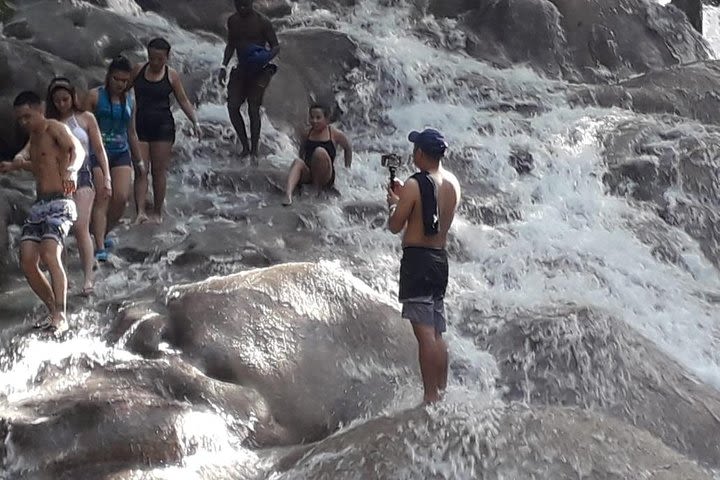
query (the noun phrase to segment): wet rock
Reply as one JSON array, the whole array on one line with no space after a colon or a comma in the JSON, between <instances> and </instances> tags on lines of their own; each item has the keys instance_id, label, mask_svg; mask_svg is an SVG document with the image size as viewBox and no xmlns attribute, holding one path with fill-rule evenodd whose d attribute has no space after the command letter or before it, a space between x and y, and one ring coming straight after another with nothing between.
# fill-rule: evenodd
<instances>
[{"instance_id":1,"label":"wet rock","mask_svg":"<svg viewBox=\"0 0 720 480\"><path fill-rule=\"evenodd\" d=\"M277 60L279 69L270 84L266 93L264 104L268 114L278 124L291 128L307 124L308 108L312 103L319 102L331 108L336 107L336 95L346 85L345 78L352 69L360 65L356 43L345 34L340 32L321 28L301 28L282 32L278 37L281 44L281 52Z\"/></svg>"},{"instance_id":2,"label":"wet rock","mask_svg":"<svg viewBox=\"0 0 720 480\"><path fill-rule=\"evenodd\" d=\"M188 0L181 2L173 0L134 0L142 9L156 12L166 18L174 20L180 27L191 30L204 30L225 36L227 17L235 11L233 0Z\"/></svg>"},{"instance_id":3,"label":"wet rock","mask_svg":"<svg viewBox=\"0 0 720 480\"><path fill-rule=\"evenodd\" d=\"M10 176L6 176L0 180L0 284L7 280L9 272L18 271L13 256L9 254L10 242L8 227L11 225L21 225L24 221L28 213L33 200L31 196L31 192L27 190L27 181L23 182Z\"/></svg>"},{"instance_id":4,"label":"wet rock","mask_svg":"<svg viewBox=\"0 0 720 480\"><path fill-rule=\"evenodd\" d=\"M720 231L717 226L720 221L720 188L718 180L720 169L720 131L718 127L672 121L665 123L635 121L622 123L605 138L605 155L609 171L602 177L612 194L627 196L640 201L651 202L659 216L671 225L680 227L699 242L703 252L714 265L720 266Z\"/></svg>"},{"instance_id":5,"label":"wet rock","mask_svg":"<svg viewBox=\"0 0 720 480\"><path fill-rule=\"evenodd\" d=\"M563 52L568 48L559 26L560 14L552 4L545 0L502 0L498 2L486 2L483 6L471 10L463 16L462 25L468 30L467 50L469 54L479 59L486 60L503 67L508 67L516 63L530 63L540 68L551 76L561 76L563 59L558 57L557 52ZM527 22L530 17L533 21Z\"/></svg>"},{"instance_id":6,"label":"wet rock","mask_svg":"<svg viewBox=\"0 0 720 480\"><path fill-rule=\"evenodd\" d=\"M5 36L21 40L38 49L85 69L94 67L100 70L104 67L106 61L114 56L139 49L151 38L151 32L122 16L109 11L86 4L79 4L75 2L41 2L20 2L13 17L4 25L3 32Z\"/></svg>"},{"instance_id":7,"label":"wet rock","mask_svg":"<svg viewBox=\"0 0 720 480\"><path fill-rule=\"evenodd\" d=\"M228 382L251 386L259 391L271 406L272 414L289 432L296 442L321 438L336 429L340 423L346 423L363 415L379 411L392 396L397 385L416 374L416 346L409 325L400 319L398 311L361 282L332 264L285 264L174 288L168 295L171 343L209 376Z\"/></svg>"},{"instance_id":8,"label":"wet rock","mask_svg":"<svg viewBox=\"0 0 720 480\"><path fill-rule=\"evenodd\" d=\"M270 18L281 18L291 14L293 6L290 0L263 0L254 2L255 8L262 13Z\"/></svg>"},{"instance_id":9,"label":"wet rock","mask_svg":"<svg viewBox=\"0 0 720 480\"><path fill-rule=\"evenodd\" d=\"M160 344L162 343L167 331L167 318L160 316L155 316L150 318L140 321L131 334L125 346L128 350L145 358L157 358L161 357Z\"/></svg>"},{"instance_id":10,"label":"wet rock","mask_svg":"<svg viewBox=\"0 0 720 480\"><path fill-rule=\"evenodd\" d=\"M50 79L57 75L61 75L76 79L81 86L84 80L92 77L92 73L83 71L76 66L55 56L38 50L24 43L11 39L1 39L0 44L0 144L3 144L8 158L0 158L1 161L7 159L21 148L24 140L16 129L12 109L12 102L17 94L23 89L32 90L43 96Z\"/></svg>"},{"instance_id":11,"label":"wet rock","mask_svg":"<svg viewBox=\"0 0 720 480\"><path fill-rule=\"evenodd\" d=\"M532 172L534 165L534 159L532 153L523 149L516 148L511 151L508 161L511 166L515 169L517 173L522 175Z\"/></svg>"},{"instance_id":12,"label":"wet rock","mask_svg":"<svg viewBox=\"0 0 720 480\"><path fill-rule=\"evenodd\" d=\"M203 448L220 448L232 439L260 444L277 443L284 433L269 416L265 403L252 389L211 380L177 360L168 359L160 362L137 361L110 364L94 368L77 385L69 385L67 381L53 381L54 375L49 376L42 385L19 401L3 408L2 417L7 424L8 434L5 444L9 447L4 463L7 472L21 477L30 471L41 472L57 478L68 470L105 466L121 469L173 464ZM217 408L229 413L235 418L231 423L216 413ZM38 416L45 420L37 421Z\"/></svg>"},{"instance_id":13,"label":"wet rock","mask_svg":"<svg viewBox=\"0 0 720 480\"><path fill-rule=\"evenodd\" d=\"M223 221L212 224L200 231L192 232L184 242L178 246L179 253L173 262L174 266L204 270L209 269L208 273L222 273L223 264L229 267L265 267L279 262L285 255L278 255L279 246L276 240L262 235L257 235L258 227L246 217L245 221L231 222ZM221 268L220 272L212 270Z\"/></svg>"},{"instance_id":14,"label":"wet rock","mask_svg":"<svg viewBox=\"0 0 720 480\"><path fill-rule=\"evenodd\" d=\"M113 320L109 330L105 335L105 339L112 344L118 343L122 337L127 336L136 327L144 321L157 318L163 318L159 312L160 308L153 301L147 300L126 305L114 312L112 316Z\"/></svg>"},{"instance_id":15,"label":"wet rock","mask_svg":"<svg viewBox=\"0 0 720 480\"><path fill-rule=\"evenodd\" d=\"M651 72L643 76L626 81L621 84L629 93L633 100L632 109L642 113L669 113L695 119L705 123L720 124L720 115L717 110L720 106L720 98L714 93L720 85L720 61L708 61L664 70Z\"/></svg>"},{"instance_id":16,"label":"wet rock","mask_svg":"<svg viewBox=\"0 0 720 480\"><path fill-rule=\"evenodd\" d=\"M430 480L482 478L488 480L550 478L557 480L591 478L601 480L640 479L668 480L683 479L710 480L712 476L693 462L677 453L644 431L596 413L564 408L539 408L530 410L518 405L504 408L498 405L478 405L478 400L463 399L456 403L449 401L426 410L419 408L371 420L325 440L308 450L300 461L287 460L293 466L278 476L278 480L295 480L310 478L318 480L346 480L362 478L421 478Z\"/></svg>"},{"instance_id":17,"label":"wet rock","mask_svg":"<svg viewBox=\"0 0 720 480\"><path fill-rule=\"evenodd\" d=\"M692 26L701 34L703 33L703 13L702 6L703 4L701 0L672 0L671 5L679 9L684 12Z\"/></svg>"},{"instance_id":18,"label":"wet rock","mask_svg":"<svg viewBox=\"0 0 720 480\"><path fill-rule=\"evenodd\" d=\"M387 222L387 206L376 202L356 202L352 203L346 204L343 207L343 211L348 218L353 221L368 224L373 228L383 228Z\"/></svg>"},{"instance_id":19,"label":"wet rock","mask_svg":"<svg viewBox=\"0 0 720 480\"><path fill-rule=\"evenodd\" d=\"M602 2L566 0L503 0L474 2L459 0L430 0L426 5L429 12L439 16L458 18L461 28L467 33L467 51L476 58L502 66L524 62L551 76L590 82L603 83L656 69L711 58L708 49L700 34L695 31L683 12L675 8L666 8L656 3L639 0L615 0ZM697 22L696 6L687 7L692 21Z\"/></svg>"},{"instance_id":20,"label":"wet rock","mask_svg":"<svg viewBox=\"0 0 720 480\"><path fill-rule=\"evenodd\" d=\"M279 193L284 191L284 183L286 180L287 172L279 169L263 167L246 166L238 168L217 168L203 173L200 178L200 186L206 189L235 193L239 194L245 192L266 192Z\"/></svg>"},{"instance_id":21,"label":"wet rock","mask_svg":"<svg viewBox=\"0 0 720 480\"><path fill-rule=\"evenodd\" d=\"M4 22L11 17L15 9L15 7L6 0L0 0L0 22Z\"/></svg>"},{"instance_id":22,"label":"wet rock","mask_svg":"<svg viewBox=\"0 0 720 480\"><path fill-rule=\"evenodd\" d=\"M190 30L202 30L214 33L222 37L226 37L227 18L236 11L232 0L188 0L181 2L173 0L134 0L143 10L156 12L166 18L174 20L180 27ZM257 11L271 18L278 18L291 14L292 6L289 0L256 0L253 5Z\"/></svg>"},{"instance_id":23,"label":"wet rock","mask_svg":"<svg viewBox=\"0 0 720 480\"><path fill-rule=\"evenodd\" d=\"M647 431L681 453L716 468L720 463L720 393L694 379L664 353L621 321L604 314L587 309L569 307L547 312L518 312L500 326L487 329L471 327L479 345L496 357L500 371L499 383L507 388L505 395L508 400L528 401L533 404L573 406L606 413L627 425L634 425Z\"/></svg>"},{"instance_id":24,"label":"wet rock","mask_svg":"<svg viewBox=\"0 0 720 480\"><path fill-rule=\"evenodd\" d=\"M522 218L521 213L516 209L504 203L493 197L490 198L481 196L466 195L458 210L465 217L484 225L495 226L508 223Z\"/></svg>"},{"instance_id":25,"label":"wet rock","mask_svg":"<svg viewBox=\"0 0 720 480\"><path fill-rule=\"evenodd\" d=\"M648 73L612 86L584 87L576 89L570 96L571 103L585 105L596 105L604 107L618 107L645 114L670 114L694 119L707 124L720 124L720 97L715 93L720 87L720 61L704 61L696 63L654 71Z\"/></svg>"},{"instance_id":26,"label":"wet rock","mask_svg":"<svg viewBox=\"0 0 720 480\"><path fill-rule=\"evenodd\" d=\"M358 0L311 0L311 4L316 8L320 8L332 10L337 11L341 11L342 9L354 6L358 4Z\"/></svg>"}]
</instances>

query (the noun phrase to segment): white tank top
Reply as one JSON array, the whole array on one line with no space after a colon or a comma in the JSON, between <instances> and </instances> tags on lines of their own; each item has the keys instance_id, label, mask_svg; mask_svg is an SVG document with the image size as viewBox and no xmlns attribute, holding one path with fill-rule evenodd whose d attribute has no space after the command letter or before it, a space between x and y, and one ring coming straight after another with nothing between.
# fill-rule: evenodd
<instances>
[{"instance_id":1,"label":"white tank top","mask_svg":"<svg viewBox=\"0 0 720 480\"><path fill-rule=\"evenodd\" d=\"M85 150L86 154L86 158L88 156L90 151L89 144L89 136L87 132L79 123L76 118L74 114L63 122L68 126L73 134L79 141Z\"/></svg>"}]
</instances>

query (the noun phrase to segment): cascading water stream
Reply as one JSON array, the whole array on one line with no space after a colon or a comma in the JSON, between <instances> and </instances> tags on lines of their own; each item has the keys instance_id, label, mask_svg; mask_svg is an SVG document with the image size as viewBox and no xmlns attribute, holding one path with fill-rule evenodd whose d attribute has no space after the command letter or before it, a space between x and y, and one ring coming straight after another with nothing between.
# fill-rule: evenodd
<instances>
[{"instance_id":1,"label":"cascading water stream","mask_svg":"<svg viewBox=\"0 0 720 480\"><path fill-rule=\"evenodd\" d=\"M528 68L495 69L459 51L462 38L451 20L421 19L422 29L414 19L412 2L367 0L346 16L296 5L288 23L300 26L324 25L329 21L359 45L360 66L350 73L353 90L340 92L339 102L344 112L339 126L350 135L357 148L352 171L339 168L337 186L343 196L329 200L309 222L334 269L348 270L393 302L396 293L400 240L369 220L356 220L344 214L345 207L368 201L382 206L387 173L380 167L379 152L410 153L406 132L431 125L443 130L452 148L447 167L458 172L465 187L465 202L476 205L489 198L508 219L489 225L473 207L461 210L453 228L451 275L448 303L453 377L449 395L459 403L480 395L493 403L495 360L463 335L474 328L479 314L500 324L512 311L549 311L571 304L597 309L623 320L701 380L720 389L720 347L717 334L717 305L706 296L720 292L720 276L692 238L679 230L676 237L684 267L658 258L638 234L651 217L648 209L607 194L602 138L627 121L661 122L658 118L617 109L572 108L567 101L568 84L544 78ZM101 312L85 307L72 315L75 332L62 342L5 335L0 360L0 399L9 404L41 394L41 379L52 374L58 384L83 381L87 366L138 359L120 346L108 347L102 337L107 308ZM171 203L209 202L221 213L241 203L262 206L280 202L280 196L264 192L233 193L196 188L199 177L233 161L212 153L228 146L227 140L205 139L202 147L181 136L179 148L193 160L175 165L170 182ZM224 438L203 447L202 437L230 436L221 407L216 414L179 420L192 443L182 466L159 469L166 478L205 474L231 456L243 457L229 468L261 471L270 454L258 454ZM97 288L100 297L118 304L152 292L161 298L171 285L188 280L170 268L174 258L184 253L178 248L137 264L119 260ZM208 35L189 34L156 15L143 13L129 0L109 1L111 10L156 28L170 38L178 63L210 71L219 64L223 45ZM220 88L208 79L201 91L200 121L231 137ZM289 135L266 118L262 142L273 144L273 151L263 162L283 168L291 163L294 149ZM170 240L228 221L185 211L175 213L185 226L163 234ZM720 49L719 8L705 7L706 36L716 50ZM387 413L414 406L420 390L418 383L399 391ZM532 156L533 172L520 175L507 161L518 150ZM216 272L229 274L240 267L225 257ZM20 470L26 460L10 456L9 472Z\"/></svg>"}]
</instances>

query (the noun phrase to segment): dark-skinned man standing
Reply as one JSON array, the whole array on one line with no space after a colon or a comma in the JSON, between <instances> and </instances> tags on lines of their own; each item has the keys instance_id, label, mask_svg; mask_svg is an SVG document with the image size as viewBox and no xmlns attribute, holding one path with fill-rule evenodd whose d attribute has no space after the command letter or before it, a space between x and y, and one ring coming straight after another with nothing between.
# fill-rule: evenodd
<instances>
[{"instance_id":1,"label":"dark-skinned man standing","mask_svg":"<svg viewBox=\"0 0 720 480\"><path fill-rule=\"evenodd\" d=\"M220 75L221 81L225 80L228 64L235 53L237 57L237 64L230 73L228 84L228 110L231 121L243 148L241 156L257 156L261 124L260 110L265 90L277 69L270 61L276 57L280 49L276 34L270 20L253 8L253 0L235 0L236 13L230 16L227 23L228 37L224 54L222 70ZM250 124L250 143L248 139L245 124L239 108L247 101Z\"/></svg>"}]
</instances>

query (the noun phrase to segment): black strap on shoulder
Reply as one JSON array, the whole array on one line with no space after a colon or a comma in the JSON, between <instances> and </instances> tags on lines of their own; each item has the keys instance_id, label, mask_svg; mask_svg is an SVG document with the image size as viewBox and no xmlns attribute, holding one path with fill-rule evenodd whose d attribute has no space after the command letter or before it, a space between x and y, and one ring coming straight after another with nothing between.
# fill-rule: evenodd
<instances>
[{"instance_id":1,"label":"black strap on shoulder","mask_svg":"<svg viewBox=\"0 0 720 480\"><path fill-rule=\"evenodd\" d=\"M415 174L411 177L417 181L419 186L421 201L423 222L425 235L430 236L438 234L439 230L439 215L437 197L437 186L431 175L426 170Z\"/></svg>"}]
</instances>

